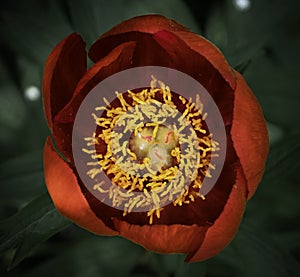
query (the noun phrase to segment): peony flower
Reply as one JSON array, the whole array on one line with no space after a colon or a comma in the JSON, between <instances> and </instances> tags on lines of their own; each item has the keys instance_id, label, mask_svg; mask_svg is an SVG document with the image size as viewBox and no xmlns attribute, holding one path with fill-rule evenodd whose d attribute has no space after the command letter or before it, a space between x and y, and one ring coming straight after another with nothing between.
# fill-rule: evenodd
<instances>
[{"instance_id":1,"label":"peony flower","mask_svg":"<svg viewBox=\"0 0 300 277\"><path fill-rule=\"evenodd\" d=\"M268 150L268 135L263 115L257 100L241 75L230 67L221 53L213 44L174 21L158 15L137 17L123 22L101 36L90 48L89 55L94 64L88 69L84 40L75 32L62 40L49 55L45 67L43 83L43 99L46 118L52 137L47 139L44 150L44 165L46 185L55 205L60 213L78 225L96 234L114 236L122 236L152 251L163 253L185 253L187 262L201 261L214 256L227 246L236 234L244 212L246 203L253 195L261 179ZM199 84L201 93L189 88L180 93L176 90L185 86L179 77ZM97 94L99 85L112 80L110 85L124 90L115 92L115 87L106 86L105 94ZM142 71L149 80L148 85L136 86L140 79L138 74ZM146 73L154 68L160 69L149 77ZM91 94L98 96L87 102Z\"/></svg>"}]
</instances>

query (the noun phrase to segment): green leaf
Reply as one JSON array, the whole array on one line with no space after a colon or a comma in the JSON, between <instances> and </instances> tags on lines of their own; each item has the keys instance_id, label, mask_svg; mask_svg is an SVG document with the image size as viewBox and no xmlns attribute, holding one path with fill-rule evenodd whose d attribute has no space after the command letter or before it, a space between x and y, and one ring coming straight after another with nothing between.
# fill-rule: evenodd
<instances>
[{"instance_id":1,"label":"green leaf","mask_svg":"<svg viewBox=\"0 0 300 277\"><path fill-rule=\"evenodd\" d=\"M22 125L26 122L25 120L28 112L22 98L20 96L16 87L12 83L8 82L0 82L0 92L1 90L0 99L0 144L10 143L14 138L16 132L21 129ZM6 152L6 149L0 149L5 152Z\"/></svg>"},{"instance_id":2,"label":"green leaf","mask_svg":"<svg viewBox=\"0 0 300 277\"><path fill-rule=\"evenodd\" d=\"M272 181L284 178L291 175L292 171L300 168L300 131L296 131L285 138L272 148L269 154L266 166L264 180L272 180Z\"/></svg>"},{"instance_id":3,"label":"green leaf","mask_svg":"<svg viewBox=\"0 0 300 277\"><path fill-rule=\"evenodd\" d=\"M282 41L288 44L289 40L288 36L296 29L295 27L298 17L299 1L290 0L286 2L286 5L282 5L282 1L278 0L252 1L250 10L242 11L236 9L232 0L227 0L216 6L208 20L206 28L206 36L215 43L222 50L232 66L235 67L241 64L245 63L249 60L257 60L260 65L262 65L261 57L266 49L278 48L278 45L282 46ZM294 54L292 57L297 58ZM273 16L265 16L269 14ZM296 34L294 37L298 37Z\"/></svg>"},{"instance_id":4,"label":"green leaf","mask_svg":"<svg viewBox=\"0 0 300 277\"><path fill-rule=\"evenodd\" d=\"M267 126L269 135L270 147L271 147L277 143L278 142L282 140L285 134L284 133L284 129L280 128L279 126L269 122L267 122Z\"/></svg>"},{"instance_id":5,"label":"green leaf","mask_svg":"<svg viewBox=\"0 0 300 277\"><path fill-rule=\"evenodd\" d=\"M282 6L281 1L276 0L256 1L247 12L242 12L236 9L231 1L227 1L227 19L228 43L226 49L230 63L234 65L253 57L257 56L260 50L269 45L274 38L277 38L279 32L283 32L283 23L286 15L290 13L290 9L286 6ZM266 17L266 11L272 15L272 17Z\"/></svg>"},{"instance_id":6,"label":"green leaf","mask_svg":"<svg viewBox=\"0 0 300 277\"><path fill-rule=\"evenodd\" d=\"M199 27L192 14L190 9L185 3L185 1L179 0L168 0L160 1L146 0L142 1L136 0L132 0L128 3L130 3L130 8L125 8L123 9L125 13L125 18L128 18L140 15L149 14L160 14L165 16L176 20L193 31L199 34ZM127 5L128 1L123 1L122 5Z\"/></svg>"},{"instance_id":7,"label":"green leaf","mask_svg":"<svg viewBox=\"0 0 300 277\"><path fill-rule=\"evenodd\" d=\"M0 191L0 207L6 205L23 205L35 197L45 192L46 190L44 185L43 168L42 154L41 151L37 151L21 155L16 158L10 159L0 164L0 180L1 184Z\"/></svg>"},{"instance_id":8,"label":"green leaf","mask_svg":"<svg viewBox=\"0 0 300 277\"><path fill-rule=\"evenodd\" d=\"M293 256L289 253L276 242L265 232L249 223L249 220L244 220L240 228L238 233L230 245L217 256L214 258L207 261L207 271L209 276L251 277L256 276L289 277L296 277L300 271L300 265Z\"/></svg>"},{"instance_id":9,"label":"green leaf","mask_svg":"<svg viewBox=\"0 0 300 277\"><path fill-rule=\"evenodd\" d=\"M0 253L1 253L12 248L15 249L15 253L9 265L10 268L14 267L30 254L38 246L53 235L70 225L70 221L61 216L57 211L48 194L44 194L31 202L16 214L13 216L1 222L0 227Z\"/></svg>"},{"instance_id":10,"label":"green leaf","mask_svg":"<svg viewBox=\"0 0 300 277\"><path fill-rule=\"evenodd\" d=\"M300 45L299 32L295 26L298 26L298 19L299 1L292 0L288 0L284 6L280 0L252 1L251 8L247 11L240 11L235 8L232 0L223 1L224 4L216 5L214 10L207 23L206 33L207 37L217 44L222 50L230 65L240 70L241 66L246 65L248 60L252 60L245 73L245 78L261 104L265 115L268 121L285 128L291 130L300 124L300 114L298 111L300 100L300 95L296 88L300 86L299 77L299 69L300 57L298 53ZM266 14L272 14L272 16L266 16Z\"/></svg>"},{"instance_id":11,"label":"green leaf","mask_svg":"<svg viewBox=\"0 0 300 277\"><path fill-rule=\"evenodd\" d=\"M300 264L288 253L282 249L266 234L252 226L244 222L241 226L238 234L231 245L235 252L237 261L240 263L242 273L240 276L250 277L255 276L290 277L297 276L300 271Z\"/></svg>"},{"instance_id":12,"label":"green leaf","mask_svg":"<svg viewBox=\"0 0 300 277\"><path fill-rule=\"evenodd\" d=\"M285 46L278 50L277 53L279 61L275 62L266 57L254 60L245 73L245 76L250 86L253 90L262 106L265 116L269 122L273 123L288 130L294 130L295 126L299 126L300 120L299 106L300 100L300 95L296 88L300 86L300 81L298 77L299 73L299 69L293 68L295 64L299 64L300 60L297 63L298 55L296 50L290 47ZM300 40L297 42L288 38L281 38L284 40L289 41L290 45L296 44L300 48ZM294 59L283 54L285 51L294 55Z\"/></svg>"},{"instance_id":13,"label":"green leaf","mask_svg":"<svg viewBox=\"0 0 300 277\"><path fill-rule=\"evenodd\" d=\"M218 258L217 264L224 263L234 268L238 268L238 272L234 276L289 276L297 276L300 271L300 265L290 253L299 253L299 231L300 226L298 220L300 210L298 198L300 192L299 187L300 149L300 131L298 130L280 139L276 144L272 146L269 154L264 177L254 197L249 201L243 223L236 237L233 242ZM255 228L247 222L255 223Z\"/></svg>"},{"instance_id":14,"label":"green leaf","mask_svg":"<svg viewBox=\"0 0 300 277\"><path fill-rule=\"evenodd\" d=\"M103 237L90 234L86 232L87 234L68 245L62 243L63 246L60 251L57 251L55 256L39 263L29 271L21 275L26 277L39 276L53 276L53 269L55 269L55 276L60 277L70 276L75 277L80 277L84 276L90 277L99 276L136 276L132 273L137 265L141 263L145 254L145 250L138 246L122 238L114 237Z\"/></svg>"},{"instance_id":15,"label":"green leaf","mask_svg":"<svg viewBox=\"0 0 300 277\"><path fill-rule=\"evenodd\" d=\"M0 33L5 42L17 53L25 56L36 62L42 67L47 57L51 50L58 42L72 31L66 17L62 12L59 1L42 1L30 0L25 2L19 2L14 9L1 10L1 20Z\"/></svg>"},{"instance_id":16,"label":"green leaf","mask_svg":"<svg viewBox=\"0 0 300 277\"><path fill-rule=\"evenodd\" d=\"M236 69L239 73L243 74L247 69L251 63L251 60L250 59L245 61L240 64L239 64L235 67L235 71Z\"/></svg>"},{"instance_id":17,"label":"green leaf","mask_svg":"<svg viewBox=\"0 0 300 277\"><path fill-rule=\"evenodd\" d=\"M300 130L285 136L271 147L267 162L264 176L261 183L258 188L257 192L247 205L246 217L256 222L256 225L266 230L275 237L280 237L286 234L300 230L300 225L298 219L300 211L299 201L298 201L300 190L299 184L300 154ZM296 250L295 248L289 248L286 244L288 252ZM289 247L294 247L295 245L289 243Z\"/></svg>"},{"instance_id":18,"label":"green leaf","mask_svg":"<svg viewBox=\"0 0 300 277\"><path fill-rule=\"evenodd\" d=\"M172 276L177 277L186 277L201 276L205 276L207 270L205 262L191 263L192 264L184 262L184 259L185 257L181 255L177 255L177 262L173 264L173 272L174 272ZM165 256L167 260L170 256Z\"/></svg>"},{"instance_id":19,"label":"green leaf","mask_svg":"<svg viewBox=\"0 0 300 277\"><path fill-rule=\"evenodd\" d=\"M157 270L157 276L165 277L168 276L185 277L200 276L204 276L206 272L206 265L204 262L192 263L186 263L185 261L186 255L180 254L170 254L166 255L149 252L147 263Z\"/></svg>"}]
</instances>

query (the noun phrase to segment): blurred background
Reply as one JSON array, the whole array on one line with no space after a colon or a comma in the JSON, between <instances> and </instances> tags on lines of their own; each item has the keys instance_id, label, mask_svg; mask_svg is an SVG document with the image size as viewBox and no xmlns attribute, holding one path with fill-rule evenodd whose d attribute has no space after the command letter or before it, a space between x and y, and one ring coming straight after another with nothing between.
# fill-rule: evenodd
<instances>
[{"instance_id":1,"label":"blurred background","mask_svg":"<svg viewBox=\"0 0 300 277\"><path fill-rule=\"evenodd\" d=\"M44 1L32 0L22 1L0 1L0 220L0 276L9 276L197 276L300 276L300 179L299 175L300 165L300 55L299 16L300 2L296 0L213 0L209 1L183 0L107 0L50 0ZM43 177L42 150L48 131L42 110L41 87L44 64L49 53L58 42L73 31L80 33L89 46L105 31L127 18L148 13L158 13L174 19L210 40L220 48L232 67L243 73L262 106L268 125L271 147L264 178L257 192L248 204L241 228L233 242L218 256L202 263L184 264L182 255L159 255L148 251L122 238L97 237L71 224L57 213L46 191Z\"/></svg>"}]
</instances>

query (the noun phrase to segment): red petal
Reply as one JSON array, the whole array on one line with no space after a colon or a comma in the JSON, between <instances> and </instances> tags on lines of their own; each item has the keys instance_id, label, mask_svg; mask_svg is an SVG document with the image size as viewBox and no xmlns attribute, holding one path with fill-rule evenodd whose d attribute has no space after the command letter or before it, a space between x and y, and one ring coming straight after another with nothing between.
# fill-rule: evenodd
<instances>
[{"instance_id":1,"label":"red petal","mask_svg":"<svg viewBox=\"0 0 300 277\"><path fill-rule=\"evenodd\" d=\"M233 99L233 90L231 86L235 87L235 79L232 75L232 71L221 54L214 46L195 34L183 36L184 40L177 36L178 32L160 31L153 35L153 37L169 57L169 62L163 66L174 68L183 72L194 78L204 86L213 98L219 109L223 118L225 125L230 125L232 121ZM191 47L190 42L187 38L198 36L199 42L198 47L202 46L202 49L197 48L194 40L194 47ZM211 58L214 54L214 59Z\"/></svg>"},{"instance_id":2,"label":"red petal","mask_svg":"<svg viewBox=\"0 0 300 277\"><path fill-rule=\"evenodd\" d=\"M117 37L118 35L122 35L126 33L140 33L153 34L161 30L178 31L188 30L187 28L168 18L158 15L147 15L135 17L121 23L113 28L109 31L102 35L91 47L89 53L90 58L95 62L103 57L112 49L122 42L132 40L132 38L126 34L124 41L117 39L109 40L104 39L106 38Z\"/></svg>"},{"instance_id":3,"label":"red petal","mask_svg":"<svg viewBox=\"0 0 300 277\"><path fill-rule=\"evenodd\" d=\"M80 105L86 96L95 86L106 78L114 74L131 67L131 63L136 43L134 42L127 42L119 45L115 48L106 56L102 59L93 65L86 73L78 83L72 98L70 101L60 113L56 116L55 121L57 123L62 123L73 122Z\"/></svg>"},{"instance_id":4,"label":"red petal","mask_svg":"<svg viewBox=\"0 0 300 277\"><path fill-rule=\"evenodd\" d=\"M135 31L124 33L117 35L112 35L99 40L99 44L93 53L100 56L95 59L106 53L121 43L132 41L136 41L136 46L132 62L132 66L145 66L149 65L162 66L179 70L191 76L197 80L207 89L214 99L218 106L221 112L226 125L231 125L232 120L233 98L233 90L231 86L235 86L235 78L228 78L233 73L221 54L217 55L218 51L211 50L212 55L209 50L203 51L210 59L190 48L186 43L177 36L177 32L172 32L164 30L153 34L143 33ZM220 57L219 63L216 68L211 62L214 53L216 61ZM216 49L213 45L206 43L206 47ZM224 71L221 72L217 71L220 69ZM224 73L227 69L227 75ZM228 80L232 81L230 84ZM224 61L223 67L221 66ZM225 78L222 74L226 75Z\"/></svg>"},{"instance_id":5,"label":"red petal","mask_svg":"<svg viewBox=\"0 0 300 277\"><path fill-rule=\"evenodd\" d=\"M131 62L135 46L134 42L122 43L106 56L90 68L78 83L72 98L69 102L56 116L54 120L55 127L53 131L56 144L62 153L70 160L72 160L71 152L72 154L72 129L76 114L85 96L100 82L109 76L115 73L131 67Z\"/></svg>"},{"instance_id":6,"label":"red petal","mask_svg":"<svg viewBox=\"0 0 300 277\"><path fill-rule=\"evenodd\" d=\"M48 136L44 150L44 171L47 188L52 199L56 207L60 213L82 227L94 233L104 235L116 235L117 233L108 228L104 224L93 212L89 206L79 187L77 179L69 165L60 157L53 147L50 139Z\"/></svg>"},{"instance_id":7,"label":"red petal","mask_svg":"<svg viewBox=\"0 0 300 277\"><path fill-rule=\"evenodd\" d=\"M235 76L233 71L225 59L223 55L217 47L203 37L191 32L187 32L179 31L174 34L189 46L188 47L199 54L207 59L222 76L229 84L233 90L236 86L236 81Z\"/></svg>"},{"instance_id":8,"label":"red petal","mask_svg":"<svg viewBox=\"0 0 300 277\"><path fill-rule=\"evenodd\" d=\"M190 254L186 259L187 262L196 262L208 259L216 255L228 245L234 237L237 232L244 212L246 200L246 180L240 168L237 172L236 182L232 189L231 193L225 206L223 211L218 218L214 223L207 231L202 244L195 252Z\"/></svg>"},{"instance_id":9,"label":"red petal","mask_svg":"<svg viewBox=\"0 0 300 277\"><path fill-rule=\"evenodd\" d=\"M155 34L162 31L166 31L174 34L187 44L189 48L206 58L221 74L225 80L229 83L232 89L235 89L235 75L222 54L214 45L204 38L190 31L185 27L177 22L159 15L147 15L133 18L123 22L101 36L92 46L90 50L89 55L93 61L98 60L106 54L109 49L113 49L115 46L124 41L132 40L136 41L139 40L139 36L143 34Z\"/></svg>"},{"instance_id":10,"label":"red petal","mask_svg":"<svg viewBox=\"0 0 300 277\"><path fill-rule=\"evenodd\" d=\"M86 71L86 57L85 44L81 37L77 34L73 33L60 42L53 50L50 54L46 62L44 70L44 75L42 87L43 87L43 98L46 117L49 127L52 131L54 117L68 102L71 98L77 83Z\"/></svg>"},{"instance_id":11,"label":"red petal","mask_svg":"<svg viewBox=\"0 0 300 277\"><path fill-rule=\"evenodd\" d=\"M132 225L124 221L116 219L114 220L116 229L120 231L120 235L138 244L151 251L162 253L186 253L194 251L198 248L203 239L207 227L200 227L196 225L189 226L179 225L150 225L152 226L146 225L141 226L139 225Z\"/></svg>"},{"instance_id":12,"label":"red petal","mask_svg":"<svg viewBox=\"0 0 300 277\"><path fill-rule=\"evenodd\" d=\"M251 90L250 90L242 76L236 72L237 80L237 87L235 93L233 121L231 133L235 150L240 160L244 173L246 177L249 194L248 195L248 199L253 195L263 175L265 163L269 147L268 132L263 114L258 102Z\"/></svg>"}]
</instances>

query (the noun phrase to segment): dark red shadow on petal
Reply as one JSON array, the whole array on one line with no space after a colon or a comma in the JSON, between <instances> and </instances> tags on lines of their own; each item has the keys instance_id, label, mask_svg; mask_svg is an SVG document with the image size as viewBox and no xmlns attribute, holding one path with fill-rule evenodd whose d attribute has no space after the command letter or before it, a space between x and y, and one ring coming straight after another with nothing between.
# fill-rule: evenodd
<instances>
[{"instance_id":1,"label":"dark red shadow on petal","mask_svg":"<svg viewBox=\"0 0 300 277\"><path fill-rule=\"evenodd\" d=\"M89 53L93 60L96 50L100 53L106 53L121 43L128 41L136 41L136 46L133 58L132 67L141 66L162 66L178 70L187 74L201 83L211 95L218 106L226 126L232 124L233 98L233 90L228 82L224 79L222 74L208 61L206 57L193 50L182 40L174 33L167 31L160 31L152 34L133 32L122 33L118 35L113 35L100 39L96 48ZM223 62L224 57L219 54ZM216 48L209 44L209 47ZM228 72L232 70L228 67ZM228 65L224 64L227 68Z\"/></svg>"},{"instance_id":2,"label":"dark red shadow on petal","mask_svg":"<svg viewBox=\"0 0 300 277\"><path fill-rule=\"evenodd\" d=\"M130 41L136 42L136 46L135 51L133 56L133 60L132 67L143 66L167 66L170 62L170 58L168 54L153 38L151 34L136 32L129 32L124 34L110 36L99 40L99 44L97 47L97 54L107 53L122 43ZM92 60L99 60L93 58L94 51L92 46L89 55Z\"/></svg>"},{"instance_id":3,"label":"dark red shadow on petal","mask_svg":"<svg viewBox=\"0 0 300 277\"><path fill-rule=\"evenodd\" d=\"M117 47L120 43L131 40L139 42L139 36L145 34L153 34L161 30L176 31L189 31L186 27L172 20L160 15L145 15L132 18L121 23L117 25L107 32L102 35L91 47L89 51L89 57L95 62L106 56L113 48ZM111 39L111 37L120 38L122 39ZM110 40L106 40L107 37Z\"/></svg>"},{"instance_id":4,"label":"dark red shadow on petal","mask_svg":"<svg viewBox=\"0 0 300 277\"><path fill-rule=\"evenodd\" d=\"M236 77L233 69L229 65L225 58L219 49L209 41L203 37L193 32L178 31L174 33L174 34L188 46L192 50L204 57L217 69L233 90L235 90L236 86Z\"/></svg>"},{"instance_id":5,"label":"dark red shadow on petal","mask_svg":"<svg viewBox=\"0 0 300 277\"><path fill-rule=\"evenodd\" d=\"M79 81L86 71L86 66L87 54L85 50L85 43L79 35L75 33L73 33L60 42L49 55L44 68L44 75L42 87L43 89L43 99L45 112L47 121L50 128L52 131L53 123L53 119L58 112L69 102Z\"/></svg>"},{"instance_id":6,"label":"dark red shadow on petal","mask_svg":"<svg viewBox=\"0 0 300 277\"><path fill-rule=\"evenodd\" d=\"M54 120L54 131L53 129L54 136L57 146L69 160L73 160L72 155L72 129L77 112L82 102L88 93L100 82L109 76L117 72L130 68L133 54L135 47L135 42L129 42L120 45L111 52L104 58L89 69L79 82L74 93L72 98L69 102L56 116Z\"/></svg>"},{"instance_id":7,"label":"dark red shadow on petal","mask_svg":"<svg viewBox=\"0 0 300 277\"><path fill-rule=\"evenodd\" d=\"M167 31L161 31L153 35L153 37L157 42L168 54L170 58L169 62L166 66L182 71L195 79L201 84L203 85L213 98L219 109L224 121L225 125L230 125L232 121L233 103L233 91L231 87L221 74L206 58L199 53L193 50L175 34ZM210 47L214 47L211 44Z\"/></svg>"}]
</instances>

